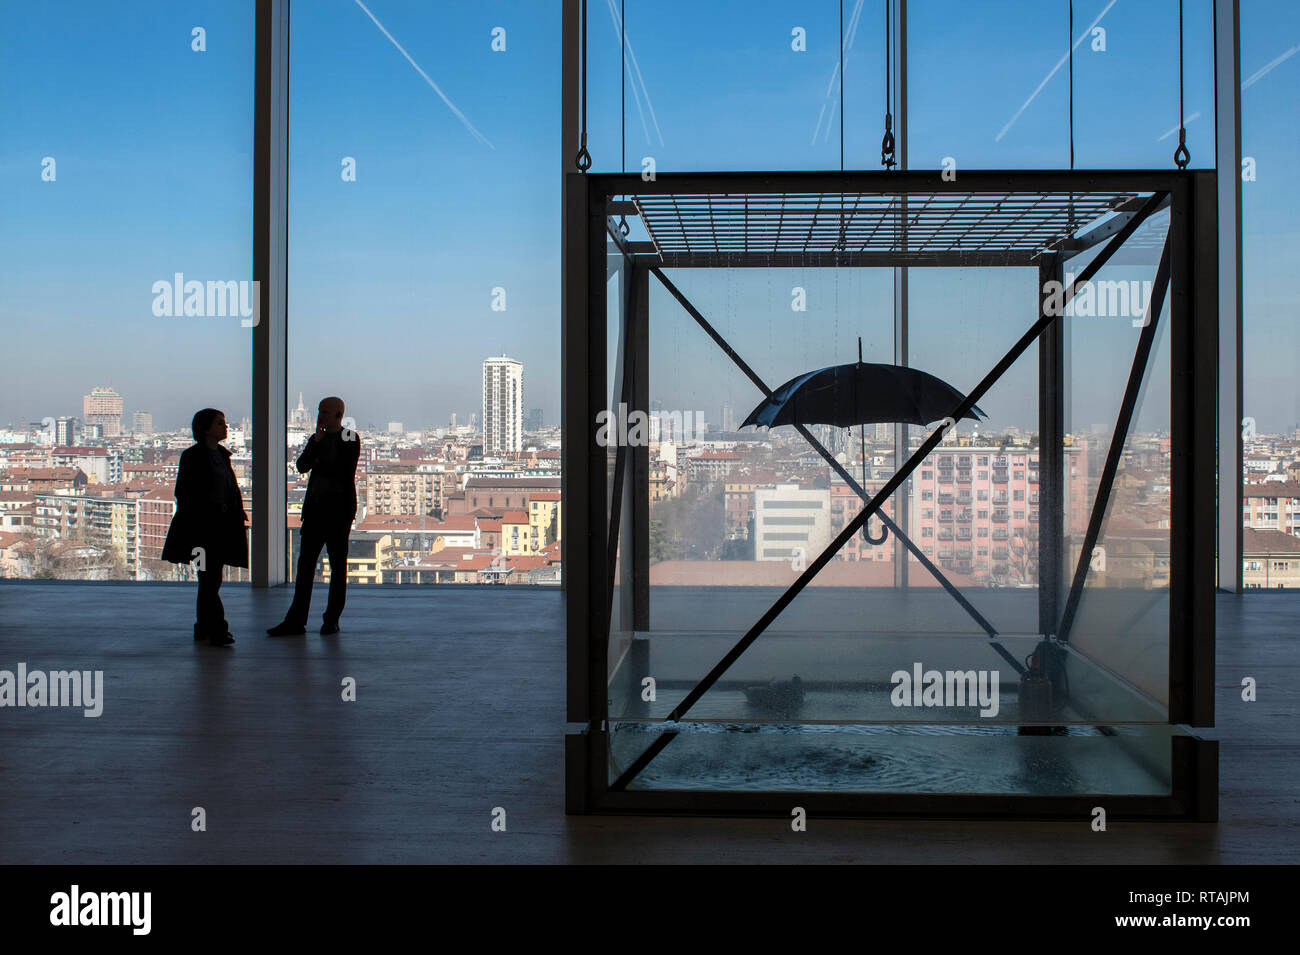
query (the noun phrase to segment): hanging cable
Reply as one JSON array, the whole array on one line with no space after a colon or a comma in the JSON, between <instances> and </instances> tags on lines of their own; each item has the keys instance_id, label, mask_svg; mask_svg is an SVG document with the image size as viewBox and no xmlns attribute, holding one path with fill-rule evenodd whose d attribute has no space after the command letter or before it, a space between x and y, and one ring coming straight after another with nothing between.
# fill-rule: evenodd
<instances>
[{"instance_id":1,"label":"hanging cable","mask_svg":"<svg viewBox=\"0 0 1300 955\"><path fill-rule=\"evenodd\" d=\"M1190 153L1185 144L1184 75L1183 9L1183 0L1179 0L1178 10L1179 44L1178 58L1179 68L1179 120L1178 137L1179 143L1174 155L1174 162L1180 170L1186 169L1190 161Z\"/></svg>"},{"instance_id":2,"label":"hanging cable","mask_svg":"<svg viewBox=\"0 0 1300 955\"><path fill-rule=\"evenodd\" d=\"M843 20L843 0L839 0L839 111L840 171L844 172L844 83L845 42ZM845 248L845 242L846 224L843 209L843 200L841 196L840 229L836 249L842 252Z\"/></svg>"},{"instance_id":3,"label":"hanging cable","mask_svg":"<svg viewBox=\"0 0 1300 955\"><path fill-rule=\"evenodd\" d=\"M627 46L626 35L626 0L621 0L620 9L620 38L621 42L620 53L620 91L621 137L621 171L626 173L626 111L625 107L626 53Z\"/></svg>"},{"instance_id":4,"label":"hanging cable","mask_svg":"<svg viewBox=\"0 0 1300 955\"><path fill-rule=\"evenodd\" d=\"M839 128L840 172L845 170L844 158L845 153L844 134L844 81L845 43L843 19L843 0L839 0L839 68L838 72L839 82ZM840 227L835 249L838 253L846 249L846 223L843 207L843 195L840 199Z\"/></svg>"},{"instance_id":5,"label":"hanging cable","mask_svg":"<svg viewBox=\"0 0 1300 955\"><path fill-rule=\"evenodd\" d=\"M887 169L891 169L896 165L895 156L895 140L892 128L891 65L891 52L892 38L890 16L890 5L893 0L885 0L885 131L882 140L881 164Z\"/></svg>"},{"instance_id":6,"label":"hanging cable","mask_svg":"<svg viewBox=\"0 0 1300 955\"><path fill-rule=\"evenodd\" d=\"M1069 167L1072 172L1075 167L1075 159L1073 121L1073 51L1074 47L1073 24L1073 0L1067 0L1068 10L1068 114ZM1075 230L1075 209L1073 203L1073 192L1069 194L1068 211L1068 223L1071 237Z\"/></svg>"},{"instance_id":7,"label":"hanging cable","mask_svg":"<svg viewBox=\"0 0 1300 955\"><path fill-rule=\"evenodd\" d=\"M621 0L620 7L620 125L621 147L621 172L626 173L626 102L625 91L627 42L626 37L626 0ZM620 215L618 227L621 235L626 237L630 231L625 215Z\"/></svg>"},{"instance_id":8,"label":"hanging cable","mask_svg":"<svg viewBox=\"0 0 1300 955\"><path fill-rule=\"evenodd\" d=\"M1069 66L1068 70L1069 80L1069 104L1068 108L1069 120L1069 157L1070 169L1073 170L1075 165L1074 146L1073 117L1073 50L1074 46L1073 25L1073 0L1068 0L1069 13L1068 18L1068 52Z\"/></svg>"},{"instance_id":9,"label":"hanging cable","mask_svg":"<svg viewBox=\"0 0 1300 955\"><path fill-rule=\"evenodd\" d=\"M592 159L587 147L587 0L581 1L580 47L580 97L581 101L580 136L580 148L576 157L575 163L579 171L585 173L592 167Z\"/></svg>"}]
</instances>

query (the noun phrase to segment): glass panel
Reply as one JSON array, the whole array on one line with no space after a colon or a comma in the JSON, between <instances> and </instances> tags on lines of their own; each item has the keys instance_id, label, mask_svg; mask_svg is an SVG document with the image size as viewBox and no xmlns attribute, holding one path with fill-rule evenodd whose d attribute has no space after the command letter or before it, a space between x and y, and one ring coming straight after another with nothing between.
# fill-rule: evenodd
<instances>
[{"instance_id":1,"label":"glass panel","mask_svg":"<svg viewBox=\"0 0 1300 955\"><path fill-rule=\"evenodd\" d=\"M656 589L656 627L673 628L668 620L695 619L694 609L671 609L690 587L780 586L793 580L861 508L852 487L794 427L757 428L744 422L765 398L761 390L663 287L651 282L650 403L658 419L651 460L651 586ZM864 361L890 362L892 354L891 275L887 270L811 269L667 270L668 277L743 361L772 389L810 371L857 361L860 334ZM853 480L874 493L892 472L892 427L843 428L814 423L808 430ZM858 538L844 549L842 563L826 579L837 585L892 585L893 536L876 546ZM878 521L871 521L872 535L879 537Z\"/></svg>"},{"instance_id":2,"label":"glass panel","mask_svg":"<svg viewBox=\"0 0 1300 955\"><path fill-rule=\"evenodd\" d=\"M559 441L559 411L558 269L553 267L559 191L554 162L538 162L539 148L559 128L560 72L546 68L557 46L561 7L517 1L495 4L490 15L473 5L419 4L372 6L309 3L295 6L291 29L290 253L288 394L292 412L288 423L290 567L295 574L304 483L291 464L313 428L316 402L327 395L343 396L361 441L357 518L351 533L347 572L350 583L559 583ZM331 570L323 558L316 571L325 580Z\"/></svg>"},{"instance_id":3,"label":"glass panel","mask_svg":"<svg viewBox=\"0 0 1300 955\"><path fill-rule=\"evenodd\" d=\"M154 1L135 3L50 3L7 7L0 36L0 209L0 323L5 333L5 388L0 410L0 576L148 580L194 579L194 567L162 560L162 549L175 509L174 489L180 453L194 443L190 419L205 406L224 411L236 480L250 513L250 329L253 322L252 247L253 11L252 0L218 5ZM205 29L206 50L193 49L196 23ZM226 579L247 579L247 569L226 566Z\"/></svg>"},{"instance_id":4,"label":"glass panel","mask_svg":"<svg viewBox=\"0 0 1300 955\"><path fill-rule=\"evenodd\" d=\"M840 4L827 0L794 6L777 0L701 4L683 0L627 4L627 58L620 59L619 2L589 4L589 145L595 171L642 171L648 157L657 171L737 169L824 169L840 167ZM884 73L883 12L878 5L851 0L843 4L846 55L844 99L844 164L850 169L876 165L883 131Z\"/></svg>"},{"instance_id":5,"label":"glass panel","mask_svg":"<svg viewBox=\"0 0 1300 955\"><path fill-rule=\"evenodd\" d=\"M1168 702L1168 678L1171 487L1169 320L1167 295L1146 373L1123 447L1101 534L1089 557L1086 584L1069 640L1075 650L1143 692L1163 710ZM1166 212L1137 232L1124 251L1103 268L1067 311L1067 404L1065 582L1072 580L1097 495L1145 318L1162 240L1169 224ZM1089 700L1086 705L1099 713L1111 707L1109 698ZM1071 271L1082 270L1089 255L1066 263Z\"/></svg>"},{"instance_id":6,"label":"glass panel","mask_svg":"<svg viewBox=\"0 0 1300 955\"><path fill-rule=\"evenodd\" d=\"M909 165L915 169L937 169L950 160L956 169L1068 168L1070 160L1069 36L1067 3L1026 4L1004 0L975 4L954 0L909 0ZM1172 168L1178 118L1178 4L1074 3L1074 168ZM1187 3L1184 15L1184 104L1188 147L1193 168L1214 166L1213 58L1211 3Z\"/></svg>"},{"instance_id":7,"label":"glass panel","mask_svg":"<svg viewBox=\"0 0 1300 955\"><path fill-rule=\"evenodd\" d=\"M992 626L1002 633L1039 633L1037 575L1039 461L1038 348L1031 345L978 403L987 418L960 421L914 474L912 507L922 546ZM949 382L964 394L969 393L1038 318L1037 269L914 269L910 271L910 364ZM980 625L951 598L940 600L953 630L981 634ZM909 583L933 587L932 577L913 560ZM929 434L929 429L913 429L914 447Z\"/></svg>"},{"instance_id":8,"label":"glass panel","mask_svg":"<svg viewBox=\"0 0 1300 955\"><path fill-rule=\"evenodd\" d=\"M1300 390L1294 370L1300 366L1300 290L1293 275L1300 246L1295 223L1300 220L1300 195L1293 185L1300 177L1300 152L1295 123L1281 118L1300 115L1300 49L1294 40L1300 33L1300 6L1283 0L1259 0L1241 6L1241 117L1243 164L1242 180L1243 278L1243 411L1244 483L1243 584L1246 589L1300 588L1300 470L1290 449L1300 432Z\"/></svg>"},{"instance_id":9,"label":"glass panel","mask_svg":"<svg viewBox=\"0 0 1300 955\"><path fill-rule=\"evenodd\" d=\"M601 584L609 589L609 613L608 673L613 674L620 665L632 639L631 592L625 580L624 542L629 539L632 516L629 512L632 499L630 459L634 448L643 446L648 437L645 433L644 409L637 409L634 395L627 394L627 343L626 328L630 269L626 259L612 238L607 240L606 334L607 364L606 371L607 413L605 427L597 432L598 444L603 444L606 463L606 542L615 538L613 575Z\"/></svg>"}]
</instances>

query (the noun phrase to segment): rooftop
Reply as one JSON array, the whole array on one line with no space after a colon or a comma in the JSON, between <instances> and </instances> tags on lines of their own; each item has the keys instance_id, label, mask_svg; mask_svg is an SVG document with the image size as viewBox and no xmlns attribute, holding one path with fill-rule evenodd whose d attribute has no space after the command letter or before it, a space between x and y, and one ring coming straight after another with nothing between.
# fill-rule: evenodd
<instances>
[{"instance_id":1,"label":"rooftop","mask_svg":"<svg viewBox=\"0 0 1300 955\"><path fill-rule=\"evenodd\" d=\"M1300 538L1279 530L1244 527L1243 532L1242 552L1244 556L1267 554L1300 554Z\"/></svg>"}]
</instances>

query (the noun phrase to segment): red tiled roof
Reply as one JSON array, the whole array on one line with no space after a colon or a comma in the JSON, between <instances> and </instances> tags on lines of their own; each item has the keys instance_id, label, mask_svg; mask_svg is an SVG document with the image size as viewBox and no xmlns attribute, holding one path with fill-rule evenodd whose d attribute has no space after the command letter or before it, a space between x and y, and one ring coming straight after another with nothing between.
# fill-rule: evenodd
<instances>
[{"instance_id":1,"label":"red tiled roof","mask_svg":"<svg viewBox=\"0 0 1300 955\"><path fill-rule=\"evenodd\" d=\"M1279 498L1283 497L1300 498L1300 482L1284 481L1267 481L1243 486L1243 497L1270 497Z\"/></svg>"},{"instance_id":2,"label":"red tiled roof","mask_svg":"<svg viewBox=\"0 0 1300 955\"><path fill-rule=\"evenodd\" d=\"M692 456L689 460L721 461L734 460L740 460L744 457L740 453L734 452L703 452Z\"/></svg>"},{"instance_id":3,"label":"red tiled roof","mask_svg":"<svg viewBox=\"0 0 1300 955\"><path fill-rule=\"evenodd\" d=\"M1242 556L1282 554L1300 554L1300 539L1285 532L1277 530L1243 527Z\"/></svg>"},{"instance_id":4,"label":"red tiled roof","mask_svg":"<svg viewBox=\"0 0 1300 955\"><path fill-rule=\"evenodd\" d=\"M77 475L84 475L79 468L68 466L66 467L37 467L33 468L21 467L10 468L0 474L0 479L12 481L19 480L75 480Z\"/></svg>"},{"instance_id":5,"label":"red tiled roof","mask_svg":"<svg viewBox=\"0 0 1300 955\"><path fill-rule=\"evenodd\" d=\"M551 488L558 487L561 479L552 477L534 477L530 478L473 476L467 480L467 489L471 484L474 489L480 490L486 488L521 489L530 487L545 488Z\"/></svg>"}]
</instances>

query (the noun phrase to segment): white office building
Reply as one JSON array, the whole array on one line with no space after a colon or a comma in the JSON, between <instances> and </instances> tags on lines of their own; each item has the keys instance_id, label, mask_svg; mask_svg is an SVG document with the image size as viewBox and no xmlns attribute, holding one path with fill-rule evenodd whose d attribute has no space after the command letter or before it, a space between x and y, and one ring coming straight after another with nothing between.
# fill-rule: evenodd
<instances>
[{"instance_id":1,"label":"white office building","mask_svg":"<svg viewBox=\"0 0 1300 955\"><path fill-rule=\"evenodd\" d=\"M799 555L810 561L816 557L828 546L831 539L830 514L830 493L828 489L804 489L793 483L755 489L755 559L789 561Z\"/></svg>"},{"instance_id":2,"label":"white office building","mask_svg":"<svg viewBox=\"0 0 1300 955\"><path fill-rule=\"evenodd\" d=\"M488 359L483 362L482 426L483 432L483 451L485 455L521 451L523 447L523 375L522 362L502 356Z\"/></svg>"}]
</instances>

